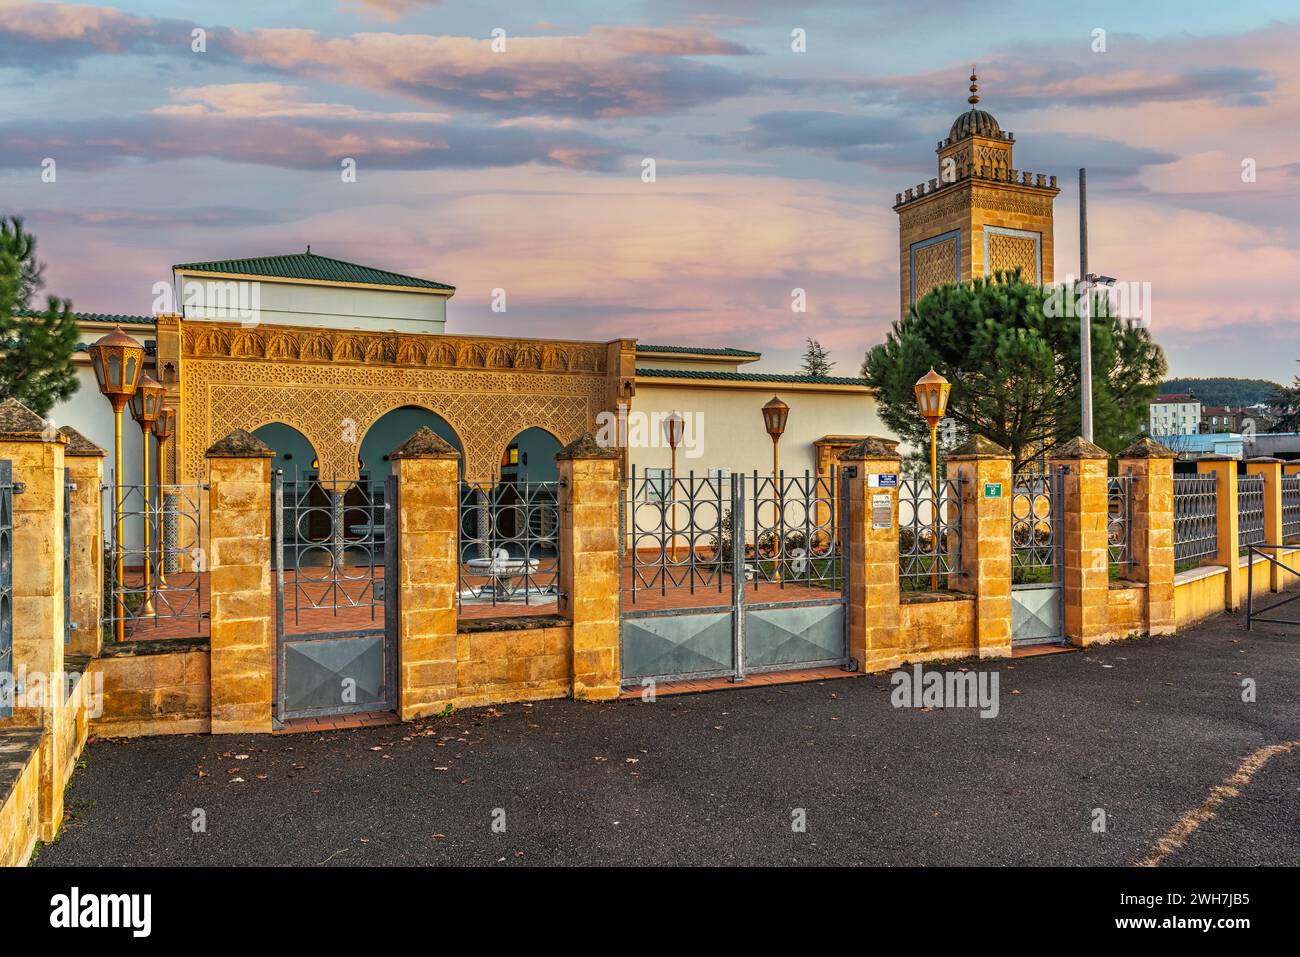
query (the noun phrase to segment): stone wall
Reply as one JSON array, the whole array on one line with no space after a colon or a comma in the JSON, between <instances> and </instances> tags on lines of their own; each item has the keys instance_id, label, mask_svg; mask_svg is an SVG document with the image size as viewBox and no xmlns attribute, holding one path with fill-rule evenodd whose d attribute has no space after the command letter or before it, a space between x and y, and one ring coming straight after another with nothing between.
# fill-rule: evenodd
<instances>
[{"instance_id":1,"label":"stone wall","mask_svg":"<svg viewBox=\"0 0 1300 957\"><path fill-rule=\"evenodd\" d=\"M163 734L204 733L210 731L210 656L206 640L165 639L160 641L128 642L106 647L104 655L93 662L92 676L103 682L102 713L90 721L90 733L96 737L131 737Z\"/></svg>"},{"instance_id":2,"label":"stone wall","mask_svg":"<svg viewBox=\"0 0 1300 957\"><path fill-rule=\"evenodd\" d=\"M572 692L572 622L559 616L499 618L461 621L456 638L456 707L465 707L566 697Z\"/></svg>"}]
</instances>

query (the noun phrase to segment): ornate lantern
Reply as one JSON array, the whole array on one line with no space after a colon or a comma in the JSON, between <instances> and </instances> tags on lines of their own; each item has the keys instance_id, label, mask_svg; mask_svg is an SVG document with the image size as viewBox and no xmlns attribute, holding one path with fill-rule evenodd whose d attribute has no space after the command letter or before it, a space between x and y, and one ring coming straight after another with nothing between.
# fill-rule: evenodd
<instances>
[{"instance_id":1,"label":"ornate lantern","mask_svg":"<svg viewBox=\"0 0 1300 957\"><path fill-rule=\"evenodd\" d=\"M932 516L933 524L932 534L934 555L932 559L931 584L932 590L938 590L939 546L939 504L942 497L937 482L937 427L945 413L951 386L949 382L931 367L928 373L920 378L914 385L914 392L920 413L930 427Z\"/></svg>"},{"instance_id":2,"label":"ornate lantern","mask_svg":"<svg viewBox=\"0 0 1300 957\"><path fill-rule=\"evenodd\" d=\"M90 346L88 350L90 354L99 389L109 400L116 412L120 413L136 390L143 371L144 348L138 341L122 332L120 326Z\"/></svg>"}]
</instances>

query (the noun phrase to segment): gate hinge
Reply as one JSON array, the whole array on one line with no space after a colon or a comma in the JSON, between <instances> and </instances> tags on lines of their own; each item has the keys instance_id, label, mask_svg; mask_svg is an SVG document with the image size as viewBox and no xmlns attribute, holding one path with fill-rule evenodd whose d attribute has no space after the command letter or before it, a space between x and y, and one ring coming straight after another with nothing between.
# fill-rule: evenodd
<instances>
[{"instance_id":1,"label":"gate hinge","mask_svg":"<svg viewBox=\"0 0 1300 957\"><path fill-rule=\"evenodd\" d=\"M25 483L20 481L15 481L11 483L12 494L21 494L25 492Z\"/></svg>"}]
</instances>

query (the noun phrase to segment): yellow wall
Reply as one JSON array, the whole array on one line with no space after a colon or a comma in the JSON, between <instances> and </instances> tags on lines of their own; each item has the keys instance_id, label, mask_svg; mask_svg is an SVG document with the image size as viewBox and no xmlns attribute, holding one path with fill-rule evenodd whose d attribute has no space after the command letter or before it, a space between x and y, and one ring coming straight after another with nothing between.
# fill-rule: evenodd
<instances>
[{"instance_id":1,"label":"yellow wall","mask_svg":"<svg viewBox=\"0 0 1300 957\"><path fill-rule=\"evenodd\" d=\"M977 653L974 623L975 617L975 596L954 593L903 596L901 607L902 618L900 639L901 655L905 661L918 662L938 659L968 657Z\"/></svg>"},{"instance_id":2,"label":"yellow wall","mask_svg":"<svg viewBox=\"0 0 1300 957\"><path fill-rule=\"evenodd\" d=\"M20 752L15 741L0 738L0 761L21 763L21 770L0 803L0 866L22 866L28 863L37 838L40 818L39 797L41 748L35 746L23 747Z\"/></svg>"},{"instance_id":3,"label":"yellow wall","mask_svg":"<svg viewBox=\"0 0 1300 957\"><path fill-rule=\"evenodd\" d=\"M97 737L127 737L184 733L206 733L210 728L210 690L209 653L206 647L159 654L103 657L95 660L91 669L103 679L103 712L90 723L90 731Z\"/></svg>"}]
</instances>

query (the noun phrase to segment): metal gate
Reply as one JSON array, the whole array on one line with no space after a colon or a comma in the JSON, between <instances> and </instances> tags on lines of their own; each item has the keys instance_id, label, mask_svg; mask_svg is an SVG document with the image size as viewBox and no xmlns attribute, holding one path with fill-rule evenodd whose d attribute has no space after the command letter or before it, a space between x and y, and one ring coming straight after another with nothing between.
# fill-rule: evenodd
<instances>
[{"instance_id":1,"label":"metal gate","mask_svg":"<svg viewBox=\"0 0 1300 957\"><path fill-rule=\"evenodd\" d=\"M397 571L398 565L397 478L390 475L381 489L364 481L355 483L324 480L314 474L305 480L285 480L282 470L273 475L273 523L276 589L277 654L276 659L276 722L318 716L395 710L397 699Z\"/></svg>"},{"instance_id":2,"label":"metal gate","mask_svg":"<svg viewBox=\"0 0 1300 957\"><path fill-rule=\"evenodd\" d=\"M1065 467L1058 466L1043 473L1019 473L1013 477L1011 508L1012 583L1012 645L1025 645L1064 641L1064 602L1063 573L1064 561L1063 500Z\"/></svg>"},{"instance_id":3,"label":"metal gate","mask_svg":"<svg viewBox=\"0 0 1300 957\"><path fill-rule=\"evenodd\" d=\"M708 476L673 477L665 469L638 473L634 468L620 501L621 547L621 615L620 658L623 685L712 677L742 678L748 673L847 664L847 548L840 528L845 496L837 475L770 476L730 474L717 470Z\"/></svg>"}]
</instances>

